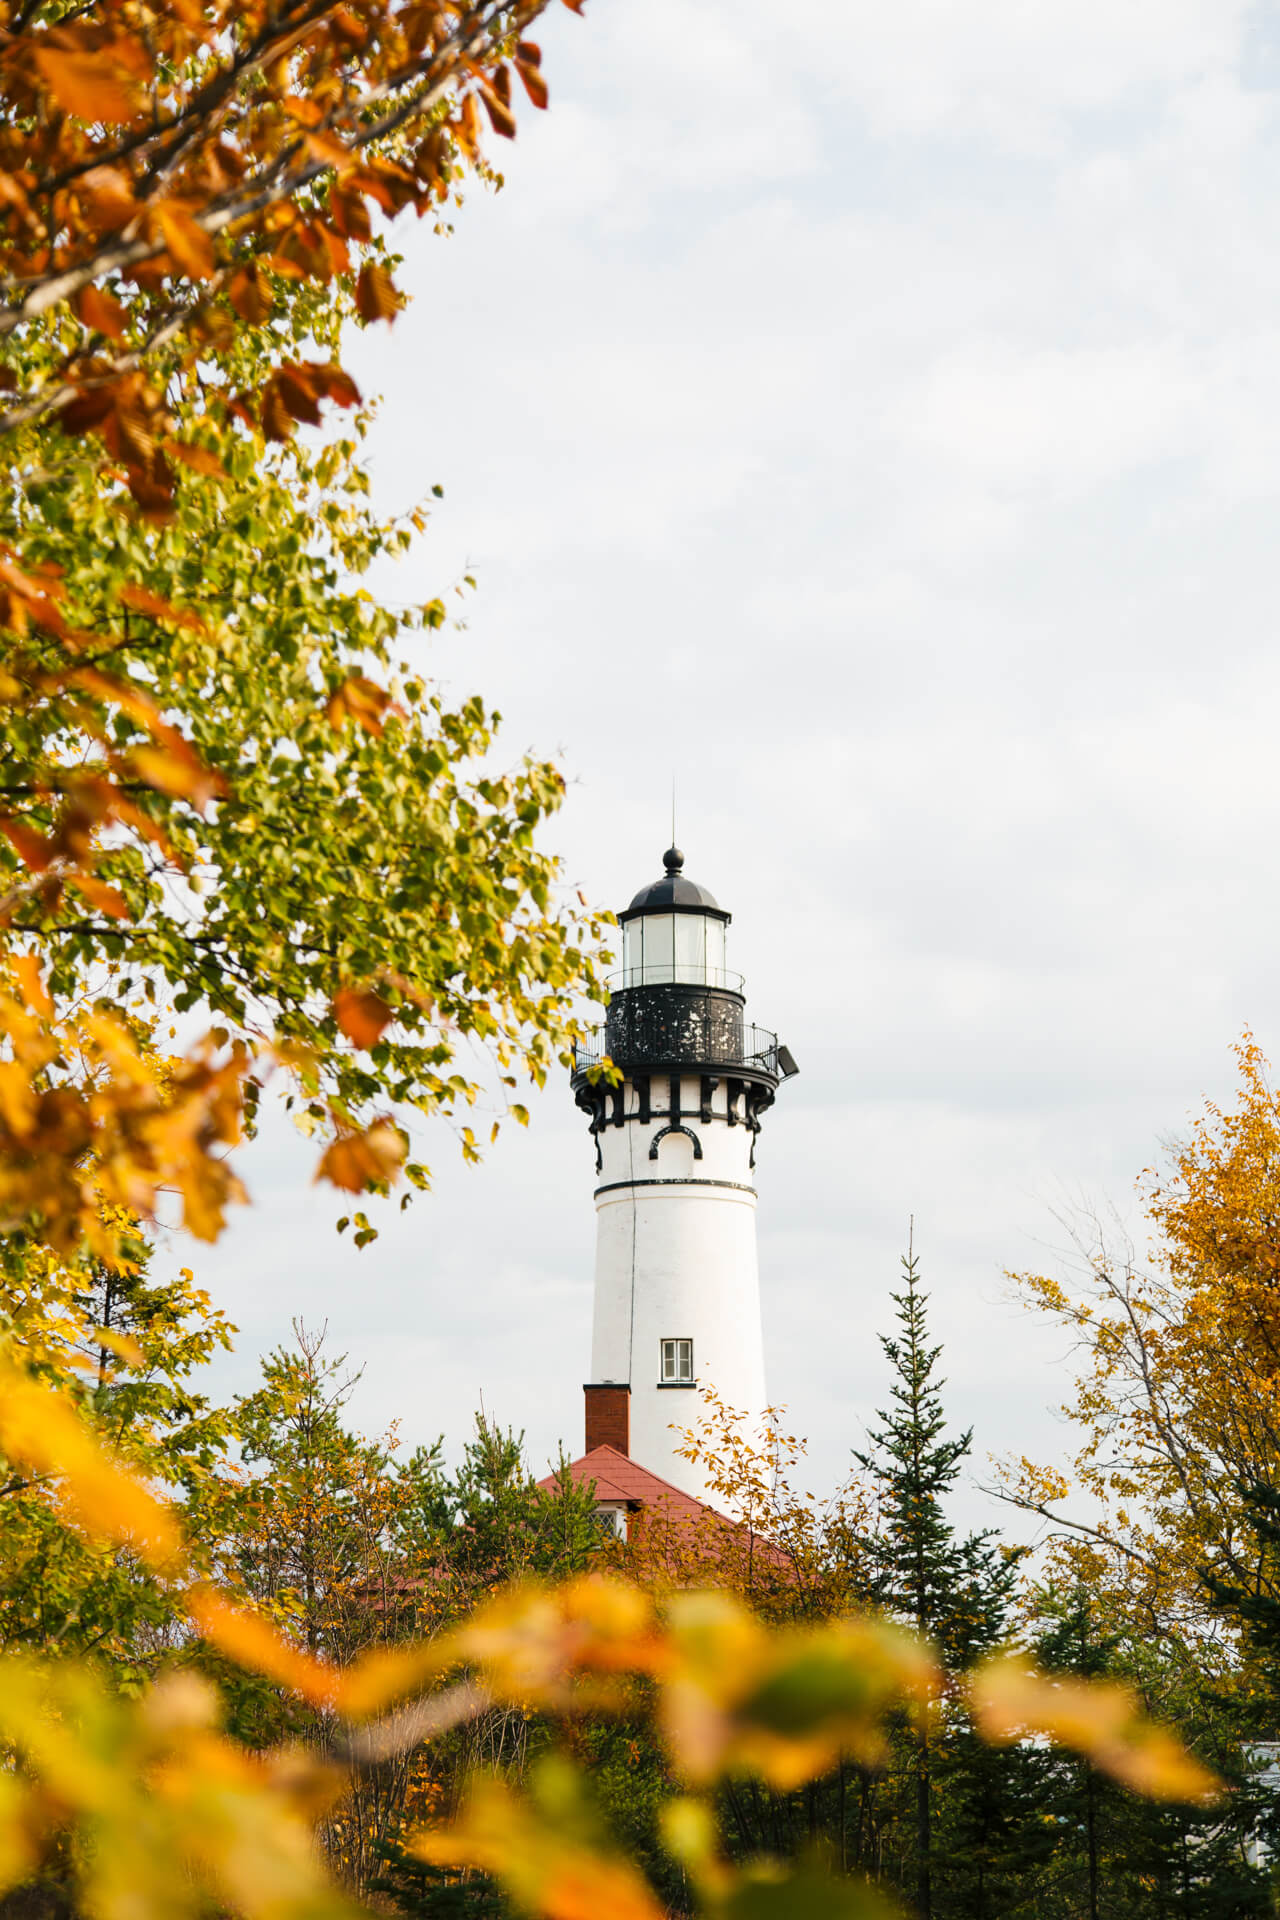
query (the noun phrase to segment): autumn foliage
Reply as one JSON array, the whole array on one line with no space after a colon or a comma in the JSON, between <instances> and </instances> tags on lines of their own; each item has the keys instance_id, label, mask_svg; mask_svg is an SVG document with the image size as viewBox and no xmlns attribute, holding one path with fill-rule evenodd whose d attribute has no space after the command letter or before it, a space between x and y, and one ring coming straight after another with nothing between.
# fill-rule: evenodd
<instances>
[{"instance_id":1,"label":"autumn foliage","mask_svg":"<svg viewBox=\"0 0 1280 1920\"><path fill-rule=\"evenodd\" d=\"M554 1920L659 1915L662 1899L601 1822L580 1748L595 1725L632 1723L662 1758L662 1840L699 1912L730 1916L870 1913L871 1894L814 1866L728 1857L718 1799L738 1781L798 1793L849 1755L871 1768L892 1733L943 1695L937 1651L880 1610L855 1609L871 1513L856 1483L820 1514L730 1438L715 1465L739 1521L691 1562L501 1588L495 1556L471 1565L465 1605L422 1602L439 1568L406 1552L389 1572L386 1479L370 1451L337 1444L331 1484L254 1478L255 1408L213 1409L189 1377L233 1332L192 1280L152 1276L153 1243L173 1228L212 1242L246 1192L230 1156L251 1138L268 1091L317 1142L316 1175L346 1195L428 1185L409 1131L419 1115L449 1119L469 1160L484 1142L464 1115L485 1106L489 1137L572 1046L604 929L536 843L564 788L552 765L492 768L497 716L476 696L448 705L427 668L446 602L382 603L360 581L426 529L429 497L394 521L373 511L359 449L373 407L341 364L345 329L394 321L402 306L388 223L405 211L446 227L465 181L492 177L492 143L549 100L533 26L546 0L96 0L0 0L0 593L0 1446L8 1574L0 1671L0 1892L52 1873L94 1920L154 1920L223 1910L265 1920L333 1920L362 1911L313 1844L317 1826L341 1835L357 1783L466 1727L515 1722L551 1730L523 1781L478 1773L462 1802L405 1837L422 1864L490 1875L522 1909ZM1120 1782L1182 1801L1213 1796L1216 1783L1115 1688L1099 1694L996 1659L951 1677L948 1695L998 1743L1056 1739ZM1184 1177L1163 1218L1200 1284L1196 1309L1267 1379L1273 1327L1260 1254L1269 1224L1222 1163L1211 1195ZM307 1588L325 1526L341 1548L324 1607ZM303 1586L250 1576L294 1546L307 1535ZM390 1634L400 1612L428 1631ZM1226 1239L1205 1223L1225 1203Z\"/></svg>"},{"instance_id":2,"label":"autumn foliage","mask_svg":"<svg viewBox=\"0 0 1280 1920\"><path fill-rule=\"evenodd\" d=\"M490 1049L501 1112L520 1118L512 1066L539 1078L573 1039L572 998L591 987L595 922L550 899L556 871L532 841L563 785L547 765L467 779L462 771L490 749L496 718L474 699L453 713L393 645L446 619L442 602L392 612L347 582L422 530L371 515L357 452L369 411L339 359L343 326L392 320L399 309L386 223L406 208L439 221L468 170L486 176L483 139L516 134L515 97L546 107L540 50L525 32L545 2L481 6L374 0L241 7L214 0L106 0L95 8L33 2L0 7L0 420L10 458L0 501L0 946L13 1044L0 1171L6 1218L55 1235L97 1232L90 1188L151 1218L161 1190L178 1191L186 1226L208 1239L241 1189L224 1163L271 1080L324 1142L318 1174L347 1192L384 1191L403 1173L424 1186L401 1115L474 1103L481 1087L451 1065L459 1038ZM180 1061L157 1045L164 1018L202 1010L210 1036ZM345 438L315 439L333 420L350 415Z\"/></svg>"}]
</instances>

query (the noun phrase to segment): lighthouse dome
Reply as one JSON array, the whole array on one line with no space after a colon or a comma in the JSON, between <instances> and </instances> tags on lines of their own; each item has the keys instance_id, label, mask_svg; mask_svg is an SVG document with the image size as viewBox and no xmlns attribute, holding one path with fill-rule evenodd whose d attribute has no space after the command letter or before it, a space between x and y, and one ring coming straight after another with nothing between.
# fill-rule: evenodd
<instances>
[{"instance_id":1,"label":"lighthouse dome","mask_svg":"<svg viewBox=\"0 0 1280 1920\"><path fill-rule=\"evenodd\" d=\"M658 913L691 912L711 914L727 922L732 917L720 907L709 889L683 874L684 853L673 845L663 856L665 871L663 876L637 892L625 912L619 915L619 921L625 922L635 916Z\"/></svg>"}]
</instances>

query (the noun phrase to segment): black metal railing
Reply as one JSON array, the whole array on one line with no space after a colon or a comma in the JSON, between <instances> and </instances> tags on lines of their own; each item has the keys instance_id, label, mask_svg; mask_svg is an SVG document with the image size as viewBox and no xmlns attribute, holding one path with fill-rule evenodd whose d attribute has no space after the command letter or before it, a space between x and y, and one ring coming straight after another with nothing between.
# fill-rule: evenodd
<instances>
[{"instance_id":1,"label":"black metal railing","mask_svg":"<svg viewBox=\"0 0 1280 1920\"><path fill-rule=\"evenodd\" d=\"M742 1045L733 1049L734 1058L719 1058L689 1062L691 1066L739 1067L776 1078L784 1077L787 1069L779 1062L779 1042L775 1032L755 1026L745 1026L742 1031ZM604 1029L596 1029L588 1041L575 1046L575 1072L583 1073L599 1067L610 1057L606 1045Z\"/></svg>"}]
</instances>

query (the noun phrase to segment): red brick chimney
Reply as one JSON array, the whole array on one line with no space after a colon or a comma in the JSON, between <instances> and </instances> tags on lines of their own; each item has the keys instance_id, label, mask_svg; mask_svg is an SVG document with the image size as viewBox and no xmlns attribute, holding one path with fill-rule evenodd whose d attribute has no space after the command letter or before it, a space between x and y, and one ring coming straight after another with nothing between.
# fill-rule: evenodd
<instances>
[{"instance_id":1,"label":"red brick chimney","mask_svg":"<svg viewBox=\"0 0 1280 1920\"><path fill-rule=\"evenodd\" d=\"M585 1385L585 1449L588 1453L602 1445L608 1445L629 1457L629 1415L630 1385L611 1382Z\"/></svg>"}]
</instances>

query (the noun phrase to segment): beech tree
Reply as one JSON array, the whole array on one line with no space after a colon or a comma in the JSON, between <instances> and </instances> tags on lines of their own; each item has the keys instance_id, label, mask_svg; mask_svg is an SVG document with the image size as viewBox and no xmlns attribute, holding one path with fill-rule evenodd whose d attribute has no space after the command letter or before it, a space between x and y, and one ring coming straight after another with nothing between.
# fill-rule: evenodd
<instances>
[{"instance_id":1,"label":"beech tree","mask_svg":"<svg viewBox=\"0 0 1280 1920\"><path fill-rule=\"evenodd\" d=\"M323 1145L320 1172L348 1191L385 1187L409 1158L405 1113L451 1113L488 1092L492 1118L525 1111L512 1096L521 1072L540 1080L573 1039L575 997L593 991L598 922L563 895L536 833L563 793L556 769L533 760L489 773L497 717L478 696L448 708L429 682L423 639L447 619L443 601L390 609L357 583L426 526L421 504L395 523L371 513L358 453L368 414L338 358L344 327L391 319L397 308L383 218L409 206L440 221L465 169L485 170L479 129L513 135L512 75L544 106L539 49L523 33L540 5L290 4L269 9L183 0L110 0L93 11L45 0L0 10L8 30L0 76L0 376L11 397L0 417L10 458L0 502L0 984L25 1047L12 1072L57 1098L0 1102L0 1199L12 1224L59 1220L58 1246L84 1234L109 1258L84 1157L118 1170L106 1193L147 1216L161 1187L177 1189L189 1229L210 1238L239 1189L223 1158L273 1076ZM163 1061L164 1024L184 1011L207 1018L210 1040L182 1066ZM461 1046L487 1048L493 1075L458 1069ZM326 405L349 411L347 431L317 439ZM479 1153L477 1130L458 1119L463 1152Z\"/></svg>"}]
</instances>

